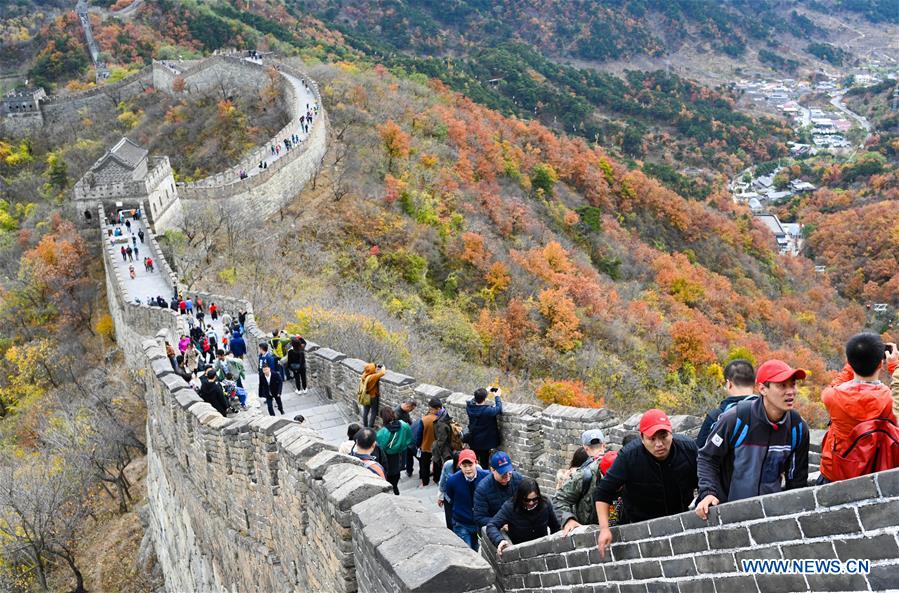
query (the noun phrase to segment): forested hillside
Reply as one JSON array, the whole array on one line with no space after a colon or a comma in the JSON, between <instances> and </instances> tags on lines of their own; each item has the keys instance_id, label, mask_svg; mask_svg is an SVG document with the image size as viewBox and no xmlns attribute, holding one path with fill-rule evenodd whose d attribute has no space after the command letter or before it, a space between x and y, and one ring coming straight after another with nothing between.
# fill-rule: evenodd
<instances>
[{"instance_id":1,"label":"forested hillside","mask_svg":"<svg viewBox=\"0 0 899 593\"><path fill-rule=\"evenodd\" d=\"M853 110L869 118L875 130L864 149L847 162L839 162L831 157L808 158L790 168L794 177L809 180L822 187L812 194L795 197L780 209L784 218L802 220L806 225L807 255L818 263L827 266L836 286L847 297L868 303L876 302L893 303L899 289L899 227L896 215L899 204L899 112L892 109L897 84L895 80L887 80L873 87L853 89L847 93L847 102Z\"/></svg>"},{"instance_id":2,"label":"forested hillside","mask_svg":"<svg viewBox=\"0 0 899 593\"><path fill-rule=\"evenodd\" d=\"M583 1L577 2L514 0L495 2L456 0L452 2L385 0L374 3L346 0L327 2L316 0L297 0L297 5L345 28L360 38L383 41L399 49L417 52L438 53L506 41L518 41L530 44L553 55L600 61L643 54L662 55L676 50L680 44L698 41L709 44L714 51L733 56L743 55L748 45L760 42L777 42L779 36L788 34L800 39L811 39L826 32L800 10L807 8L824 13L835 9L860 13L873 21L899 22L899 12L894 3L878 0L855 0L848 2L786 2L771 0L731 0L723 2L707 2L692 0L649 0Z\"/></svg>"},{"instance_id":3,"label":"forested hillside","mask_svg":"<svg viewBox=\"0 0 899 593\"><path fill-rule=\"evenodd\" d=\"M684 163L703 164L713 170L731 171L753 159L768 159L782 154L786 129L739 113L728 96L665 72L631 72L624 77L554 64L531 47L520 43L477 49L461 60L413 56L348 39L293 5L259 3L248 13L226 3L198 4L167 0L143 5L132 22L96 17L95 34L102 49L124 70L133 69L154 55L174 59L229 46L268 49L341 64L322 68L325 100L341 144L347 169L332 192L340 207L323 212L336 228L332 237L315 237L313 244L325 249L336 264L322 272L369 295L395 319L438 342L467 363L515 376L526 391L552 381L567 381L580 402L604 400L622 410L653 403L675 410L693 409L710 395L729 356L746 355L759 359L775 353L812 369L815 385L827 380L826 368L838 363L841 339L864 320L862 312L843 302L800 261L781 260L770 249L770 240L745 211L735 209L712 178L689 178L678 171ZM189 124L191 109L175 105L151 111L146 101L124 106L118 120L163 118L164 125ZM69 36L74 40L57 51L41 50L52 64L77 51L69 17L58 17L38 35L49 46ZM240 251L231 244L208 279L236 286L247 281ZM196 158L195 149L173 145L173 159ZM413 364L409 355L396 355L396 365Z\"/></svg>"}]
</instances>

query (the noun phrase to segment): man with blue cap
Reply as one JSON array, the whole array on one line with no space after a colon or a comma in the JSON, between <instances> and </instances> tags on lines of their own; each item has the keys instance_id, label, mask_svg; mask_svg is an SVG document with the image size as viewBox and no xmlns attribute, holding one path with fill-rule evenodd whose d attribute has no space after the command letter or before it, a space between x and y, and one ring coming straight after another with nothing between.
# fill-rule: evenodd
<instances>
[{"instance_id":1,"label":"man with blue cap","mask_svg":"<svg viewBox=\"0 0 899 593\"><path fill-rule=\"evenodd\" d=\"M573 529L585 524L596 524L598 520L592 494L597 482L601 479L600 462L605 450L605 436L601 429L595 428L584 431L581 436L581 443L588 456L584 463L553 496L552 503L563 531L567 535Z\"/></svg>"},{"instance_id":2,"label":"man with blue cap","mask_svg":"<svg viewBox=\"0 0 899 593\"><path fill-rule=\"evenodd\" d=\"M490 458L490 466L492 477L482 480L475 491L474 504L474 517L480 527L484 527L500 509L505 502L512 498L522 477L519 473L515 471L510 458L506 452L496 450Z\"/></svg>"}]
</instances>

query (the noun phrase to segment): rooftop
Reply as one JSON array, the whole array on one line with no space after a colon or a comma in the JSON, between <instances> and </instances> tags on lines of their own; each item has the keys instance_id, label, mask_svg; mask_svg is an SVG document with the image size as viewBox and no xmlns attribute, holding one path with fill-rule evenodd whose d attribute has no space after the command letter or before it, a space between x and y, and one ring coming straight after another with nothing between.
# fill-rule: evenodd
<instances>
[{"instance_id":1,"label":"rooftop","mask_svg":"<svg viewBox=\"0 0 899 593\"><path fill-rule=\"evenodd\" d=\"M148 150L138 145L124 136L110 151L110 155L114 156L118 161L132 169L136 168L142 160L146 158L148 154Z\"/></svg>"},{"instance_id":2,"label":"rooftop","mask_svg":"<svg viewBox=\"0 0 899 593\"><path fill-rule=\"evenodd\" d=\"M776 215L775 214L757 214L756 219L763 223L776 236L783 236L787 234Z\"/></svg>"}]
</instances>

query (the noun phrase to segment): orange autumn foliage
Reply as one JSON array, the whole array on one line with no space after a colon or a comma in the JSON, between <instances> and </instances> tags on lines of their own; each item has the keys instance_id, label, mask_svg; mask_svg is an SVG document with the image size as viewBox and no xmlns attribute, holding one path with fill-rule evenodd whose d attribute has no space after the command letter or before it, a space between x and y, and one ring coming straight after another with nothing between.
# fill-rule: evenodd
<instances>
[{"instance_id":1,"label":"orange autumn foliage","mask_svg":"<svg viewBox=\"0 0 899 593\"><path fill-rule=\"evenodd\" d=\"M537 399L547 404L557 404L568 406L587 408L605 408L605 401L601 398L597 399L593 394L589 392L583 382L567 380L545 380L536 391Z\"/></svg>"},{"instance_id":2,"label":"orange autumn foliage","mask_svg":"<svg viewBox=\"0 0 899 593\"><path fill-rule=\"evenodd\" d=\"M507 266L499 261L495 261L490 267L485 275L485 279L492 291L499 292L506 290L509 286L511 282Z\"/></svg>"},{"instance_id":3,"label":"orange autumn foliage","mask_svg":"<svg viewBox=\"0 0 899 593\"><path fill-rule=\"evenodd\" d=\"M539 293L538 302L538 308L540 312L548 322L548 327L546 331L546 337L555 348L563 352L572 350L580 346L583 335L579 329L580 321L577 316L574 302L561 289L545 289Z\"/></svg>"},{"instance_id":4,"label":"orange autumn foliage","mask_svg":"<svg viewBox=\"0 0 899 593\"><path fill-rule=\"evenodd\" d=\"M411 138L401 127L392 120L388 120L377 128L389 162L388 169L390 169L394 160L408 156L411 146Z\"/></svg>"}]
</instances>

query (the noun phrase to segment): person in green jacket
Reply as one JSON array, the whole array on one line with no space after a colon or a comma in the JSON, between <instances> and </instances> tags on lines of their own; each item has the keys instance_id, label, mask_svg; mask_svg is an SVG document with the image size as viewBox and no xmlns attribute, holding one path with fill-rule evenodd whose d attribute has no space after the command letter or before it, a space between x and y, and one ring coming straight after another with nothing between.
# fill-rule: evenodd
<instances>
[{"instance_id":1,"label":"person in green jacket","mask_svg":"<svg viewBox=\"0 0 899 593\"><path fill-rule=\"evenodd\" d=\"M581 443L588 456L587 460L569 479L561 489L556 492L552 499L552 503L563 531L567 536L574 528L587 524L596 524L598 520L592 494L598 481L603 477L600 468L600 462L605 450L605 438L601 429L595 428L582 432Z\"/></svg>"},{"instance_id":2,"label":"person in green jacket","mask_svg":"<svg viewBox=\"0 0 899 593\"><path fill-rule=\"evenodd\" d=\"M245 367L240 360L232 356L227 356L224 350L218 349L216 352L216 359L213 364L213 366L220 381L224 380L226 374L231 373L237 385L243 389L243 380L246 375Z\"/></svg>"},{"instance_id":3,"label":"person in green jacket","mask_svg":"<svg viewBox=\"0 0 899 593\"><path fill-rule=\"evenodd\" d=\"M384 426L378 431L376 436L378 445L382 453L382 461L385 471L385 478L392 485L395 495L399 495L398 484L405 461L404 455L413 438L411 427L405 422L396 418L394 411L389 407L383 407L379 414Z\"/></svg>"}]
</instances>

